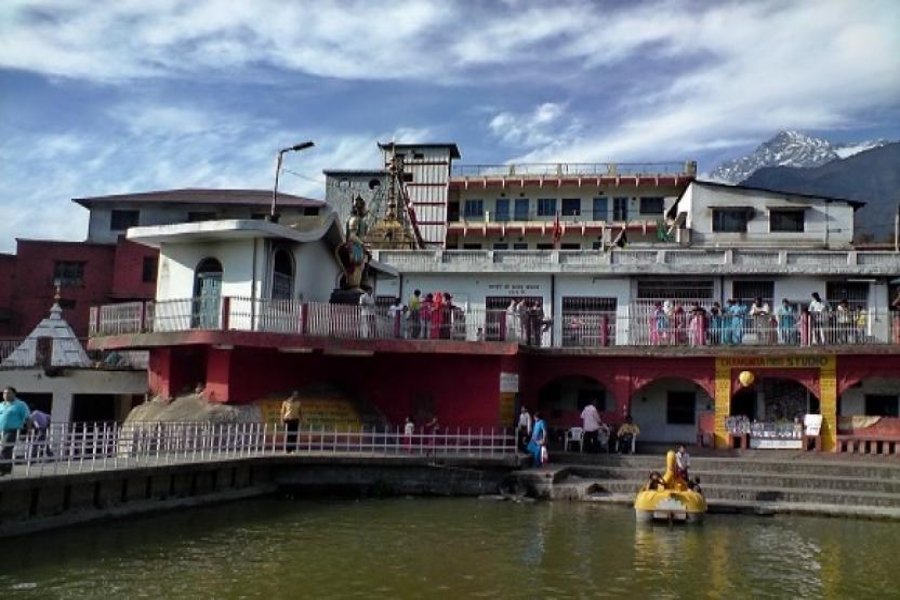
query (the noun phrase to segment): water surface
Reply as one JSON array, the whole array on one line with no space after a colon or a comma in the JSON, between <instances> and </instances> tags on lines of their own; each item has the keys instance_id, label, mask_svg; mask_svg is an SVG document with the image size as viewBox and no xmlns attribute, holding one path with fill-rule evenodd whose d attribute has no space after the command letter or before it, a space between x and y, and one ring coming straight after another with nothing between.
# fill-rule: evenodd
<instances>
[{"instance_id":1,"label":"water surface","mask_svg":"<svg viewBox=\"0 0 900 600\"><path fill-rule=\"evenodd\" d=\"M701 526L677 527L638 525L627 508L580 503L518 503L467 499L290 500L269 498L90 525L2 541L4 557L0 582L0 598L455 598L592 598L596 597L663 598L896 598L900 594L899 523L792 517L711 516Z\"/></svg>"}]
</instances>

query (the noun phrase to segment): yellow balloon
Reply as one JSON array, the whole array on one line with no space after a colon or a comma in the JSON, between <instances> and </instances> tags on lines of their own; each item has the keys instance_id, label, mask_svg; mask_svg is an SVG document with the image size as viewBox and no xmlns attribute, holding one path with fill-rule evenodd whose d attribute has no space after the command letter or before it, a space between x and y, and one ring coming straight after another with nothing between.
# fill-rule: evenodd
<instances>
[{"instance_id":1,"label":"yellow balloon","mask_svg":"<svg viewBox=\"0 0 900 600\"><path fill-rule=\"evenodd\" d=\"M755 377L753 373L749 371L742 371L738 377L739 382L745 387L751 386L755 382Z\"/></svg>"}]
</instances>

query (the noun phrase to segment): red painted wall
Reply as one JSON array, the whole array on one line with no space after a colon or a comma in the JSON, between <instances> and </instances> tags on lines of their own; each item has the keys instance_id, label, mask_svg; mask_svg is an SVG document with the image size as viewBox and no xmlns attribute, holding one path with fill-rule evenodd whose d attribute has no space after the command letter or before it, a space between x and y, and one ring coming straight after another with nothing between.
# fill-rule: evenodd
<instances>
[{"instance_id":1,"label":"red painted wall","mask_svg":"<svg viewBox=\"0 0 900 600\"><path fill-rule=\"evenodd\" d=\"M61 288L61 296L63 300L63 316L79 337L87 337L90 306L107 302L112 280L114 252L114 246L73 242L18 240L15 270L10 300L14 315L10 335L24 336L30 333L41 319L48 317L55 293L54 280L55 261L81 261L85 263L82 285ZM75 303L71 308L65 307L66 303Z\"/></svg>"},{"instance_id":2,"label":"red painted wall","mask_svg":"<svg viewBox=\"0 0 900 600\"><path fill-rule=\"evenodd\" d=\"M156 279L155 274L151 281L143 282L143 276L144 260L150 258L158 259L158 251L159 250L131 242L122 237L118 242L115 248L114 266L112 286L108 296L117 300L154 300L156 289Z\"/></svg>"},{"instance_id":3,"label":"red painted wall","mask_svg":"<svg viewBox=\"0 0 900 600\"><path fill-rule=\"evenodd\" d=\"M198 346L182 346L178 347L160 348L153 349L150 353L148 368L148 386L152 394L156 394L169 398L191 392L196 388L197 384L205 382L208 361L206 347Z\"/></svg>"}]
</instances>

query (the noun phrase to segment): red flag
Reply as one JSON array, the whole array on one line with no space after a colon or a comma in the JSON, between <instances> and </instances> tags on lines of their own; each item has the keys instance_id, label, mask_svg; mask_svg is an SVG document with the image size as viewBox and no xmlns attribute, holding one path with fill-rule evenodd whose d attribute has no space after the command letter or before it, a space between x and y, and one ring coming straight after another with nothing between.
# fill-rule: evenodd
<instances>
[{"instance_id":1,"label":"red flag","mask_svg":"<svg viewBox=\"0 0 900 600\"><path fill-rule=\"evenodd\" d=\"M562 233L560 221L560 215L558 210L555 216L555 219L553 229L553 243L555 248L559 248Z\"/></svg>"}]
</instances>

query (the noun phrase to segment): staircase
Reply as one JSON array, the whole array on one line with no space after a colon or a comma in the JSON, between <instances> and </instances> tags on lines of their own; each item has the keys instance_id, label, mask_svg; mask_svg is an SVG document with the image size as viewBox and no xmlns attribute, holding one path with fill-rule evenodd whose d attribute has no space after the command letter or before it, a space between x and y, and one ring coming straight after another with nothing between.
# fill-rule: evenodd
<instances>
[{"instance_id":1,"label":"staircase","mask_svg":"<svg viewBox=\"0 0 900 600\"><path fill-rule=\"evenodd\" d=\"M760 514L787 513L900 519L900 461L886 457L877 459L830 454L816 455L811 454L774 456L770 453L747 454L737 457L712 456L692 457L691 476L699 478L711 512L743 512ZM665 472L664 455L646 455L628 456L608 455L556 454L559 462L545 469L517 472L525 490L544 498L632 504L637 491L646 481L651 471Z\"/></svg>"}]
</instances>

